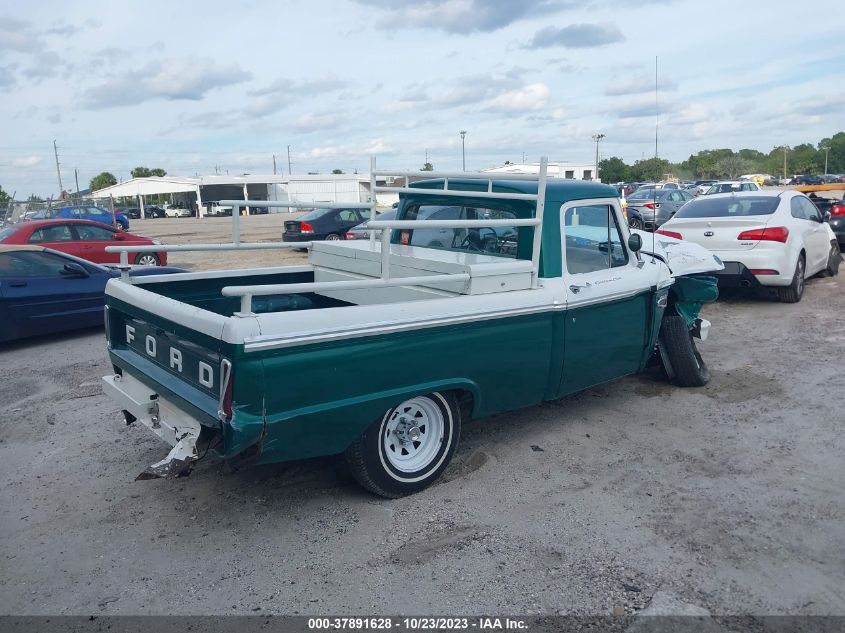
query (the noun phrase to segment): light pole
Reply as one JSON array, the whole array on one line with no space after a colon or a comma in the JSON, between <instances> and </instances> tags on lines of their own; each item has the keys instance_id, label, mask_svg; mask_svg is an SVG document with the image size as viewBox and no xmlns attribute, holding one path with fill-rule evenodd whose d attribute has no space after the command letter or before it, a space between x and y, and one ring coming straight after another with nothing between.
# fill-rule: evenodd
<instances>
[{"instance_id":1,"label":"light pole","mask_svg":"<svg viewBox=\"0 0 845 633\"><path fill-rule=\"evenodd\" d=\"M787 153L789 149L790 148L786 145L782 147L784 154L783 177L785 180L787 176Z\"/></svg>"},{"instance_id":2,"label":"light pole","mask_svg":"<svg viewBox=\"0 0 845 633\"><path fill-rule=\"evenodd\" d=\"M466 171L465 154L465 137L467 133L466 130L460 130L460 134L462 142L462 165L463 171Z\"/></svg>"},{"instance_id":3,"label":"light pole","mask_svg":"<svg viewBox=\"0 0 845 633\"><path fill-rule=\"evenodd\" d=\"M825 151L825 160L824 175L828 175L828 160L829 152L830 148L828 146L820 148Z\"/></svg>"},{"instance_id":4,"label":"light pole","mask_svg":"<svg viewBox=\"0 0 845 633\"><path fill-rule=\"evenodd\" d=\"M602 133L593 134L592 138L596 144L595 170L595 179L599 181L599 143L604 139L606 135Z\"/></svg>"}]
</instances>

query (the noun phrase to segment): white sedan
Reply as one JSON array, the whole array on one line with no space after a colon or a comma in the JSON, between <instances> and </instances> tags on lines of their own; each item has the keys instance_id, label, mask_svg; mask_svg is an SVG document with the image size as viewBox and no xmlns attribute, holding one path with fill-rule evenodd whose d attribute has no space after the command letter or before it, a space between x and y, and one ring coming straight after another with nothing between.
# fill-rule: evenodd
<instances>
[{"instance_id":1,"label":"white sedan","mask_svg":"<svg viewBox=\"0 0 845 633\"><path fill-rule=\"evenodd\" d=\"M841 258L836 238L820 212L805 194L794 191L755 191L709 195L697 198L687 203L656 232L666 237L691 241L708 248L724 262L725 269L717 274L721 284L748 287L761 285L775 287L782 302L800 302L805 279L821 272L836 275Z\"/></svg>"}]
</instances>

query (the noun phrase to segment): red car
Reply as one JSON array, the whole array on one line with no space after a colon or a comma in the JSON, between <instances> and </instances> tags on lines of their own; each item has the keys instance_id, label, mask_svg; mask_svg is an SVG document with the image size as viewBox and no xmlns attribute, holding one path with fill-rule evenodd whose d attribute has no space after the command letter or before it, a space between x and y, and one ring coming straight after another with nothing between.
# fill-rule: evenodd
<instances>
[{"instance_id":1,"label":"red car","mask_svg":"<svg viewBox=\"0 0 845 633\"><path fill-rule=\"evenodd\" d=\"M0 244L30 244L57 250L96 263L119 263L120 254L106 252L105 247L112 245L161 245L159 241L129 233L94 221L70 219L31 221L9 226L0 230ZM130 253L130 263L141 265L167 265L166 252L149 253Z\"/></svg>"}]
</instances>

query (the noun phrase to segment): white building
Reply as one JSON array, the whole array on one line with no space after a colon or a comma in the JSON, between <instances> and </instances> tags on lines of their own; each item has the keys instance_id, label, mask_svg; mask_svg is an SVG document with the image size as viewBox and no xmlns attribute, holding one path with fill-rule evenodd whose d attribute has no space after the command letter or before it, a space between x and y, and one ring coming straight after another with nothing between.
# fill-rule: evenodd
<instances>
[{"instance_id":1,"label":"white building","mask_svg":"<svg viewBox=\"0 0 845 633\"><path fill-rule=\"evenodd\" d=\"M548 162L547 175L554 178L576 179L581 180L595 180L595 164L578 164L566 162ZM507 163L499 167L489 168L481 171L487 173L516 174L539 174L540 167L539 163Z\"/></svg>"},{"instance_id":2,"label":"white building","mask_svg":"<svg viewBox=\"0 0 845 633\"><path fill-rule=\"evenodd\" d=\"M205 213L205 203L228 199L287 201L311 203L330 202L370 202L370 175L350 174L284 175L262 175L179 177L174 176L135 178L91 193L90 197L102 199L129 197L137 197L139 206L143 209L146 197L152 195L169 195L199 209L200 218ZM271 207L269 212L286 212L287 208ZM379 204L389 206L391 200L379 200Z\"/></svg>"}]
</instances>

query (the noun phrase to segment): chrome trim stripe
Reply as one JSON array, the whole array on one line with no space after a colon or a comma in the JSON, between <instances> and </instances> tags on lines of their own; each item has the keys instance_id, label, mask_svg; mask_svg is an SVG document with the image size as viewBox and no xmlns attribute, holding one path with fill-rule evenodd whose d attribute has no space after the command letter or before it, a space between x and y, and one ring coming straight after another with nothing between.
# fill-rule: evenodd
<instances>
[{"instance_id":1,"label":"chrome trim stripe","mask_svg":"<svg viewBox=\"0 0 845 633\"><path fill-rule=\"evenodd\" d=\"M649 291L650 287L641 287L634 289L629 289L624 291L620 291L612 294L604 294L600 296L589 298L579 299L574 301L570 300L567 306L568 309L576 309L601 303L609 302L626 299Z\"/></svg>"},{"instance_id":2,"label":"chrome trim stripe","mask_svg":"<svg viewBox=\"0 0 845 633\"><path fill-rule=\"evenodd\" d=\"M301 333L288 337L272 335L251 337L244 340L244 348L247 353L300 346L310 344L389 334L485 320L489 320L564 310L567 306L560 304L548 304L534 307L467 314L456 317L445 317L422 321L381 322L369 324L365 327L353 327Z\"/></svg>"}]
</instances>

